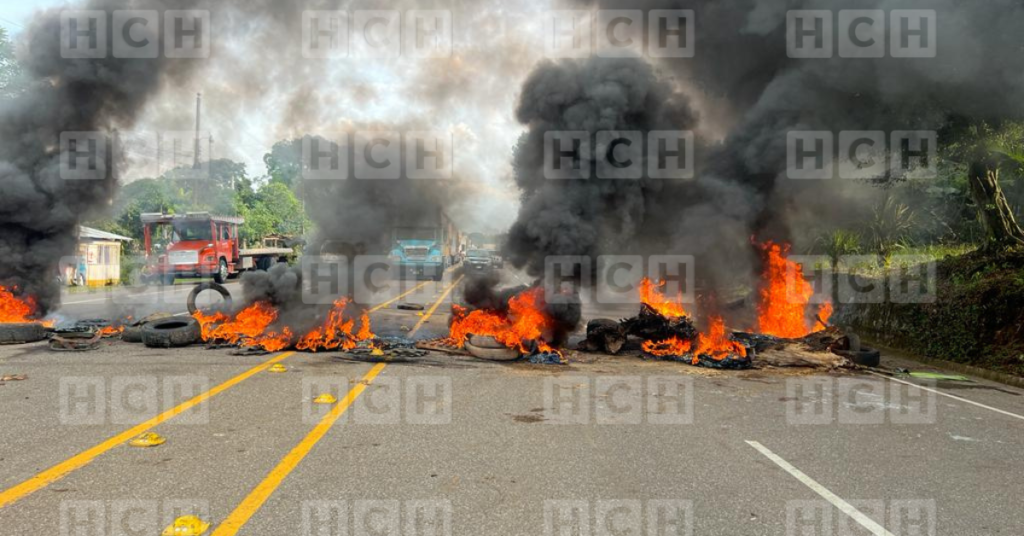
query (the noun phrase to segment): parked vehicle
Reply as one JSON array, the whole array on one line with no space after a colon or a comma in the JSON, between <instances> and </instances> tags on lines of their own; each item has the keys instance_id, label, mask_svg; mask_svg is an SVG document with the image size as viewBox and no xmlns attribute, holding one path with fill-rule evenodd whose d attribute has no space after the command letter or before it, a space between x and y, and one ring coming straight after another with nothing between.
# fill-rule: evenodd
<instances>
[{"instance_id":1,"label":"parked vehicle","mask_svg":"<svg viewBox=\"0 0 1024 536\"><path fill-rule=\"evenodd\" d=\"M266 270L277 262L287 262L294 253L292 249L283 247L266 247L243 249L239 246L238 226L245 222L242 217L213 216L203 211L178 215L155 213L145 213L140 216L144 227L144 244L147 261L142 276L171 285L176 278L197 277L212 277L216 282L221 283L243 271L257 269Z\"/></svg>"},{"instance_id":2,"label":"parked vehicle","mask_svg":"<svg viewBox=\"0 0 1024 536\"><path fill-rule=\"evenodd\" d=\"M446 269L458 262L461 235L454 224L442 210L438 209L425 218L401 220L391 231L392 247L388 255L394 272L400 278L429 278L440 282Z\"/></svg>"},{"instance_id":3,"label":"parked vehicle","mask_svg":"<svg viewBox=\"0 0 1024 536\"><path fill-rule=\"evenodd\" d=\"M503 268L504 264L503 259L497 250L488 250L490 254L492 259L492 263L495 268Z\"/></svg>"},{"instance_id":4,"label":"parked vehicle","mask_svg":"<svg viewBox=\"0 0 1024 536\"><path fill-rule=\"evenodd\" d=\"M494 267L493 258L491 252L487 250L477 249L469 250L465 261L467 270L473 272L486 272L492 270Z\"/></svg>"}]
</instances>

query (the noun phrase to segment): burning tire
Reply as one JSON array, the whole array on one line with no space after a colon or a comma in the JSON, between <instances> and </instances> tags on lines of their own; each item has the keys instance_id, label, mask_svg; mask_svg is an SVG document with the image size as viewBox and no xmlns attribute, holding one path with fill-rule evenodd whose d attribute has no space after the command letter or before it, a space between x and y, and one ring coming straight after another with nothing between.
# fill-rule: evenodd
<instances>
[{"instance_id":1,"label":"burning tire","mask_svg":"<svg viewBox=\"0 0 1024 536\"><path fill-rule=\"evenodd\" d=\"M43 325L36 323L8 323L4 324L0 324L0 344L21 344L35 342L45 339L48 333L46 329Z\"/></svg>"},{"instance_id":2,"label":"burning tire","mask_svg":"<svg viewBox=\"0 0 1024 536\"><path fill-rule=\"evenodd\" d=\"M494 361L512 361L520 358L520 353L515 349L505 347L497 348L486 348L477 346L467 340L463 346L471 355L479 359Z\"/></svg>"},{"instance_id":3,"label":"burning tire","mask_svg":"<svg viewBox=\"0 0 1024 536\"><path fill-rule=\"evenodd\" d=\"M188 346L197 342L200 338L200 326L194 318L175 318L167 320L158 321L146 324L142 329L142 341L147 347L164 348Z\"/></svg>"},{"instance_id":4,"label":"burning tire","mask_svg":"<svg viewBox=\"0 0 1024 536\"><path fill-rule=\"evenodd\" d=\"M232 304L232 298L229 291L221 284L209 282L205 282L196 285L190 293L187 299L187 307L190 314L194 314L199 309L196 305L196 301L200 293L209 290L215 291L221 295L226 308L230 308Z\"/></svg>"},{"instance_id":5,"label":"burning tire","mask_svg":"<svg viewBox=\"0 0 1024 536\"><path fill-rule=\"evenodd\" d=\"M507 347L491 336L481 336L473 334L470 334L468 338L468 342L477 348L486 349L504 349Z\"/></svg>"}]
</instances>

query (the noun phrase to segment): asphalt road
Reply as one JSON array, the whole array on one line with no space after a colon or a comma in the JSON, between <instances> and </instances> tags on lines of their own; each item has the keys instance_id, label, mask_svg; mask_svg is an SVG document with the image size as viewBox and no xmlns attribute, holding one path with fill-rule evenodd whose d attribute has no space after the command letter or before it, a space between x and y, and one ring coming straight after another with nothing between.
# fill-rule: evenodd
<instances>
[{"instance_id":1,"label":"asphalt road","mask_svg":"<svg viewBox=\"0 0 1024 536\"><path fill-rule=\"evenodd\" d=\"M42 344L0 347L0 374L25 374L29 378L0 385L0 533L7 535L81 535L159 534L177 515L196 514L212 523L206 535L600 535L695 534L702 535L867 534L1018 535L1024 533L1024 400L1021 391L984 381L927 383L873 376L710 371L679 364L577 355L569 366L492 363L437 353L415 362L376 364L345 360L333 353L233 356L223 350L160 350L113 341L99 351L76 354L51 352ZM376 332L425 338L444 334L452 280L424 283L402 299L427 303L422 315L387 305L371 315ZM123 298L75 296L65 299L68 315L100 316L119 307ZM157 296L166 302L133 304L140 309L157 305L184 312L185 286ZM149 449L126 446L124 440L145 431L160 433L168 442ZM334 405L312 405L312 398L330 391L340 400ZM273 361L287 366L285 374L267 371ZM590 304L586 313L615 315Z\"/></svg>"}]
</instances>

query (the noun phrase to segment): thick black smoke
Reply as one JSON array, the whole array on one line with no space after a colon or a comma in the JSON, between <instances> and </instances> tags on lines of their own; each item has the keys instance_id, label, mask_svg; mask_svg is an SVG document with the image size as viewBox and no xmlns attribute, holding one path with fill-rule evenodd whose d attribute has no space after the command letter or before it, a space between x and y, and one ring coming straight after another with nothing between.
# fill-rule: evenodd
<instances>
[{"instance_id":1,"label":"thick black smoke","mask_svg":"<svg viewBox=\"0 0 1024 536\"><path fill-rule=\"evenodd\" d=\"M198 60L144 59L119 59L112 56L99 59L64 59L60 50L61 27L59 8L40 14L26 30L20 57L33 84L22 96L2 104L0 111L0 247L0 284L17 286L21 292L36 297L42 316L59 306L60 292L56 280L59 259L74 253L77 226L82 219L99 210L109 202L117 185L117 170L121 160L112 129L131 126L146 102L172 77L180 79ZM111 136L109 149L101 159L105 172L94 179L63 180L60 173L60 135L71 132L100 132ZM192 1L133 1L95 0L77 8L104 11L109 18L116 9L191 9L196 3Z\"/></svg>"},{"instance_id":2,"label":"thick black smoke","mask_svg":"<svg viewBox=\"0 0 1024 536\"><path fill-rule=\"evenodd\" d=\"M1022 41L1013 29L1024 23L1024 3L1014 0L963 2L950 0L773 0L576 0L569 3L612 9L692 9L695 13L695 54L694 58L656 60L658 67L672 73L702 105L718 107L714 117L731 118L713 128L727 133L724 142L714 151L700 180L723 181L748 191L755 202L742 211L755 213L749 233L786 239L798 234L802 223L809 221L832 221L844 207L839 185L780 179L786 165L786 135L790 130L884 130L942 130L955 120L984 121L1024 116L1024 56L1019 53ZM830 59L790 59L786 45L786 19L788 10L817 10L832 12L837 34L846 30L838 27L838 10L862 9L882 10L886 18L886 31L876 37L887 42L884 58L841 58L837 45ZM895 58L888 52L892 10L936 10L935 58ZM727 209L736 199L725 197L710 210Z\"/></svg>"},{"instance_id":3,"label":"thick black smoke","mask_svg":"<svg viewBox=\"0 0 1024 536\"><path fill-rule=\"evenodd\" d=\"M641 162L645 171L642 179L547 179L544 172L545 134L558 131L582 131L590 134L592 144L598 131L638 131L646 135L649 131L693 129L697 120L687 98L660 79L649 64L638 58L611 59L594 58L584 61L544 62L537 66L524 85L516 117L529 129L520 139L514 151L515 181L522 190L522 205L517 221L510 230L507 248L508 259L518 267L526 267L531 275L540 276L547 256L572 255L596 257L601 254L625 254L636 251L639 241L655 240L663 230L664 221L651 215L657 200L666 194L667 181L646 177L646 159ZM581 151L582 165L592 169L607 149L596 147L588 153Z\"/></svg>"},{"instance_id":4,"label":"thick black smoke","mask_svg":"<svg viewBox=\"0 0 1024 536\"><path fill-rule=\"evenodd\" d=\"M617 9L694 9L696 56L684 59L597 59L540 64L524 86L517 119L530 128L515 151L516 180L523 189L523 206L510 235L509 259L539 274L545 256L618 254L644 251L644 244L658 242L663 253L694 254L698 263L698 277L716 287L716 278L751 275L758 261L750 237L809 243L810 233L850 218L864 217L868 195L848 182L785 180L787 133L794 130L942 131L954 121L992 121L1024 115L1024 57L1019 36L1012 29L1024 24L1024 2L1001 0L987 2L856 0L841 2L808 0L568 0L569 6ZM668 185L653 181L545 180L541 171L542 135L549 130L650 129L697 129L699 149L697 179L689 186ZM831 59L793 59L786 53L786 11L799 9L879 9L888 17L895 8L936 10L936 58L840 58L838 52ZM724 134L722 141L701 147L707 133ZM695 115L669 87L690 97Z\"/></svg>"}]
</instances>

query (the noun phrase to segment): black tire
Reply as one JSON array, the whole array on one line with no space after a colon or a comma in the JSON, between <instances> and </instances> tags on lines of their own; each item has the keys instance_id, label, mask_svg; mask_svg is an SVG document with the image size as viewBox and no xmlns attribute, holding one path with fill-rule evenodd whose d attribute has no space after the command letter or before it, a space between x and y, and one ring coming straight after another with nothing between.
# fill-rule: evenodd
<instances>
[{"instance_id":1,"label":"black tire","mask_svg":"<svg viewBox=\"0 0 1024 536\"><path fill-rule=\"evenodd\" d=\"M8 323L6 324L0 324L0 344L21 344L35 342L45 339L48 333L45 327L37 323Z\"/></svg>"},{"instance_id":2,"label":"black tire","mask_svg":"<svg viewBox=\"0 0 1024 536\"><path fill-rule=\"evenodd\" d=\"M880 364L880 351L876 349L861 345L861 349L857 351L847 350L834 350L834 353L847 358L851 360L854 364L867 367L878 367Z\"/></svg>"},{"instance_id":3,"label":"black tire","mask_svg":"<svg viewBox=\"0 0 1024 536\"><path fill-rule=\"evenodd\" d=\"M121 339L123 342L136 343L142 343L142 330L144 326L150 323L160 321L173 319L174 317L169 313L154 313L143 318L125 327L124 331L122 332Z\"/></svg>"},{"instance_id":4,"label":"black tire","mask_svg":"<svg viewBox=\"0 0 1024 536\"><path fill-rule=\"evenodd\" d=\"M510 348L484 348L478 347L467 341L463 346L472 356L482 360L495 361L513 361L519 359L521 356L518 350Z\"/></svg>"},{"instance_id":5,"label":"black tire","mask_svg":"<svg viewBox=\"0 0 1024 536\"><path fill-rule=\"evenodd\" d=\"M221 258L218 266L218 270L213 277L215 282L219 284L223 284L227 281L229 274L227 263L225 259Z\"/></svg>"},{"instance_id":6,"label":"black tire","mask_svg":"<svg viewBox=\"0 0 1024 536\"><path fill-rule=\"evenodd\" d=\"M146 324L142 329L142 341L147 347L164 348L188 346L199 341L200 337L200 327L197 321L191 317L187 318L183 317Z\"/></svg>"},{"instance_id":7,"label":"black tire","mask_svg":"<svg viewBox=\"0 0 1024 536\"><path fill-rule=\"evenodd\" d=\"M232 302L232 298L229 291L223 285L213 282L203 282L195 286L190 293L187 299L187 307L190 314L194 314L199 309L196 305L196 300L199 294L205 291L210 290L217 292L224 298L224 303L226 308L230 309Z\"/></svg>"},{"instance_id":8,"label":"black tire","mask_svg":"<svg viewBox=\"0 0 1024 536\"><path fill-rule=\"evenodd\" d=\"M121 339L123 342L134 343L142 343L142 331L144 324L143 325L131 326L126 326L121 335Z\"/></svg>"},{"instance_id":9,"label":"black tire","mask_svg":"<svg viewBox=\"0 0 1024 536\"><path fill-rule=\"evenodd\" d=\"M256 260L255 264L256 270L267 271L273 266L274 262L273 258L267 257L261 257Z\"/></svg>"},{"instance_id":10,"label":"black tire","mask_svg":"<svg viewBox=\"0 0 1024 536\"><path fill-rule=\"evenodd\" d=\"M475 347L485 349L503 349L507 347L491 336L480 336L471 334L468 338L468 342Z\"/></svg>"}]
</instances>

